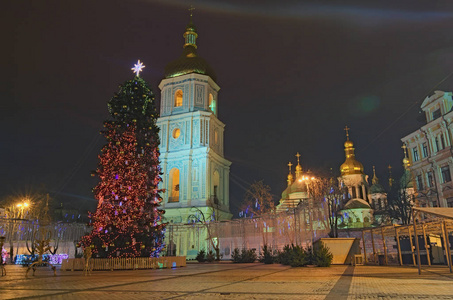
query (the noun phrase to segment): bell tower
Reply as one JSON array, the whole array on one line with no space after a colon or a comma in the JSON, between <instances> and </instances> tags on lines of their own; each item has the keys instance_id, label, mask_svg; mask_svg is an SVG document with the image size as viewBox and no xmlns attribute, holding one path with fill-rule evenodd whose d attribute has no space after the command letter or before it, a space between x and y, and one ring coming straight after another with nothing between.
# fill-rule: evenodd
<instances>
[{"instance_id":1,"label":"bell tower","mask_svg":"<svg viewBox=\"0 0 453 300\"><path fill-rule=\"evenodd\" d=\"M218 93L220 89L216 82L216 75L208 63L198 55L196 40L198 36L196 28L192 21L192 13L183 35L184 39L183 51L181 56L167 65L165 69L165 77L159 85L161 92L161 100L160 117L157 122L160 129L160 155L163 181L160 186L167 191L163 195L162 208L166 211L165 215L166 221L177 223L186 223L189 216L194 213L192 207L196 207L204 213L206 218L218 220L230 219L232 215L229 210L229 168L232 163L224 158L224 125L218 118Z\"/></svg>"}]
</instances>

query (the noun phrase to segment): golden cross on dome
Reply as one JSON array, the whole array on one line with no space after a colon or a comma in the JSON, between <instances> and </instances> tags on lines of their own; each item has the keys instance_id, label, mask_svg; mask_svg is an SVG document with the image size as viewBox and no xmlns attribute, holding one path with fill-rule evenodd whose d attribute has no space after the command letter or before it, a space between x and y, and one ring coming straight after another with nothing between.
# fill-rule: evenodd
<instances>
[{"instance_id":1,"label":"golden cross on dome","mask_svg":"<svg viewBox=\"0 0 453 300\"><path fill-rule=\"evenodd\" d=\"M405 158L406 156L406 151L407 147L404 143L403 146L401 147L403 150Z\"/></svg>"},{"instance_id":2,"label":"golden cross on dome","mask_svg":"<svg viewBox=\"0 0 453 300\"><path fill-rule=\"evenodd\" d=\"M295 155L297 158L298 165L299 164L299 160L301 155L300 155L298 151L296 155Z\"/></svg>"},{"instance_id":3,"label":"golden cross on dome","mask_svg":"<svg viewBox=\"0 0 453 300\"><path fill-rule=\"evenodd\" d=\"M347 126L345 126L344 131L345 129L346 133L347 140L349 140L349 132L350 128Z\"/></svg>"},{"instance_id":4,"label":"golden cross on dome","mask_svg":"<svg viewBox=\"0 0 453 300\"><path fill-rule=\"evenodd\" d=\"M193 15L193 10L195 10L195 8L191 5L189 9L188 9L190 13L190 17L194 16Z\"/></svg>"},{"instance_id":5,"label":"golden cross on dome","mask_svg":"<svg viewBox=\"0 0 453 300\"><path fill-rule=\"evenodd\" d=\"M289 169L290 173L291 172L291 168L293 164L290 162L288 163Z\"/></svg>"}]
</instances>

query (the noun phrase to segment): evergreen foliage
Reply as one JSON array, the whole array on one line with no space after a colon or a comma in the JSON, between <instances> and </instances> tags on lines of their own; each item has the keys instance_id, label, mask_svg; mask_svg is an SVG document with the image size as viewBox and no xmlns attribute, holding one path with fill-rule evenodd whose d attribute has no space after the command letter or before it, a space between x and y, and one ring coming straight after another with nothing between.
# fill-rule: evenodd
<instances>
[{"instance_id":1,"label":"evergreen foliage","mask_svg":"<svg viewBox=\"0 0 453 300\"><path fill-rule=\"evenodd\" d=\"M332 264L333 256L329 249L322 243L319 247L313 250L310 246L306 250L302 247L297 245L285 245L282 252L279 253L277 261L284 265L289 265L293 267L298 267L315 264L320 267L328 267Z\"/></svg>"},{"instance_id":2,"label":"evergreen foliage","mask_svg":"<svg viewBox=\"0 0 453 300\"><path fill-rule=\"evenodd\" d=\"M323 244L325 243L320 242L320 246L314 251L314 256L313 254L314 259L314 263L320 267L329 267L331 264L333 260L333 255L330 251L328 247Z\"/></svg>"},{"instance_id":3,"label":"evergreen foliage","mask_svg":"<svg viewBox=\"0 0 453 300\"><path fill-rule=\"evenodd\" d=\"M159 164L159 129L156 124L157 115L153 93L144 80L137 76L135 78L124 83L107 105L112 118L104 122L105 129L101 132L107 140L107 144L103 147L99 156L100 163L95 173L101 180L94 189L95 197L98 201L97 211L90 216L93 229L89 235L83 237L81 243L85 247L92 247L93 257L157 257L162 250L165 225L161 223L163 211L158 209L161 201L159 186L161 171Z\"/></svg>"},{"instance_id":4,"label":"evergreen foliage","mask_svg":"<svg viewBox=\"0 0 453 300\"><path fill-rule=\"evenodd\" d=\"M240 263L241 261L241 256L240 252L238 248L235 248L232 253L231 255L232 259L232 261L236 263Z\"/></svg>"},{"instance_id":5,"label":"evergreen foliage","mask_svg":"<svg viewBox=\"0 0 453 300\"><path fill-rule=\"evenodd\" d=\"M315 264L315 255L312 247L308 246L305 251L307 256L307 265L311 265Z\"/></svg>"},{"instance_id":6,"label":"evergreen foliage","mask_svg":"<svg viewBox=\"0 0 453 300\"><path fill-rule=\"evenodd\" d=\"M292 267L301 267L307 265L308 263L307 255L304 249L300 246L296 245L297 246L292 245L292 248L290 254L290 261L289 265Z\"/></svg>"},{"instance_id":7,"label":"evergreen foliage","mask_svg":"<svg viewBox=\"0 0 453 300\"><path fill-rule=\"evenodd\" d=\"M235 248L232 253L232 258L233 262L238 263L252 263L256 261L257 259L257 255L255 251L255 249L242 249L240 252L238 248Z\"/></svg>"},{"instance_id":8,"label":"evergreen foliage","mask_svg":"<svg viewBox=\"0 0 453 300\"><path fill-rule=\"evenodd\" d=\"M262 254L260 258L259 259L260 262L267 264L273 264L276 260L276 256L274 252L267 246L269 245L264 245L262 249Z\"/></svg>"},{"instance_id":9,"label":"evergreen foliage","mask_svg":"<svg viewBox=\"0 0 453 300\"><path fill-rule=\"evenodd\" d=\"M205 250L201 249L203 250L201 250L197 253L196 260L199 262L205 262L206 258L206 254Z\"/></svg>"},{"instance_id":10,"label":"evergreen foliage","mask_svg":"<svg viewBox=\"0 0 453 300\"><path fill-rule=\"evenodd\" d=\"M278 257L278 262L281 264L286 265L290 265L291 258L292 254L292 249L290 245L285 245L283 249L283 251L279 252Z\"/></svg>"},{"instance_id":11,"label":"evergreen foliage","mask_svg":"<svg viewBox=\"0 0 453 300\"><path fill-rule=\"evenodd\" d=\"M215 259L215 255L213 251L211 250L210 249L206 255L206 261L209 262L213 262Z\"/></svg>"}]
</instances>

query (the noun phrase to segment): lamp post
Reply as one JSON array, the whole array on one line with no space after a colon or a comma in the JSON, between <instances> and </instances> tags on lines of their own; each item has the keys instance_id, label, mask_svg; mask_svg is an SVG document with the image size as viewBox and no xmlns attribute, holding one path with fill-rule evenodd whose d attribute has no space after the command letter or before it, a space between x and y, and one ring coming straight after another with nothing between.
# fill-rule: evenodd
<instances>
[{"instance_id":1,"label":"lamp post","mask_svg":"<svg viewBox=\"0 0 453 300\"><path fill-rule=\"evenodd\" d=\"M26 212L28 215L28 208L30 205L27 198L25 201L21 203L16 204L16 207L19 209L17 218L20 219L22 218L23 220L25 217L25 210L27 210Z\"/></svg>"},{"instance_id":2,"label":"lamp post","mask_svg":"<svg viewBox=\"0 0 453 300\"><path fill-rule=\"evenodd\" d=\"M16 222L22 218L23 220L25 216L25 214L28 214L28 208L30 205L29 199L25 198L23 202L20 202L15 205L11 206L9 209L9 223L10 227L9 234L10 256L10 260L13 264L14 254L13 241L14 237L14 233L16 229Z\"/></svg>"}]
</instances>

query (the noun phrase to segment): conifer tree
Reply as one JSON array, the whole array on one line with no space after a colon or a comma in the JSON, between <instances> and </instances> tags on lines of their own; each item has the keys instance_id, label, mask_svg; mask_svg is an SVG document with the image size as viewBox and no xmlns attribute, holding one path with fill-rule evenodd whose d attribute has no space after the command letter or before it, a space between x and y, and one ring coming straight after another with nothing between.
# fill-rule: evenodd
<instances>
[{"instance_id":1,"label":"conifer tree","mask_svg":"<svg viewBox=\"0 0 453 300\"><path fill-rule=\"evenodd\" d=\"M159 129L156 124L157 115L153 93L144 80L137 75L134 79L126 81L108 103L111 119L104 122L104 129L101 133L106 137L108 143L103 147L99 156L100 163L95 173L101 180L94 189L95 198L99 201L96 212L90 216L93 228L90 234L83 237L81 242L84 247L92 247L93 257L157 257L164 246L163 242L165 227L161 222L163 211L158 208L162 200L158 186L161 179L161 170L159 164L159 140L158 133Z\"/></svg>"}]
</instances>

